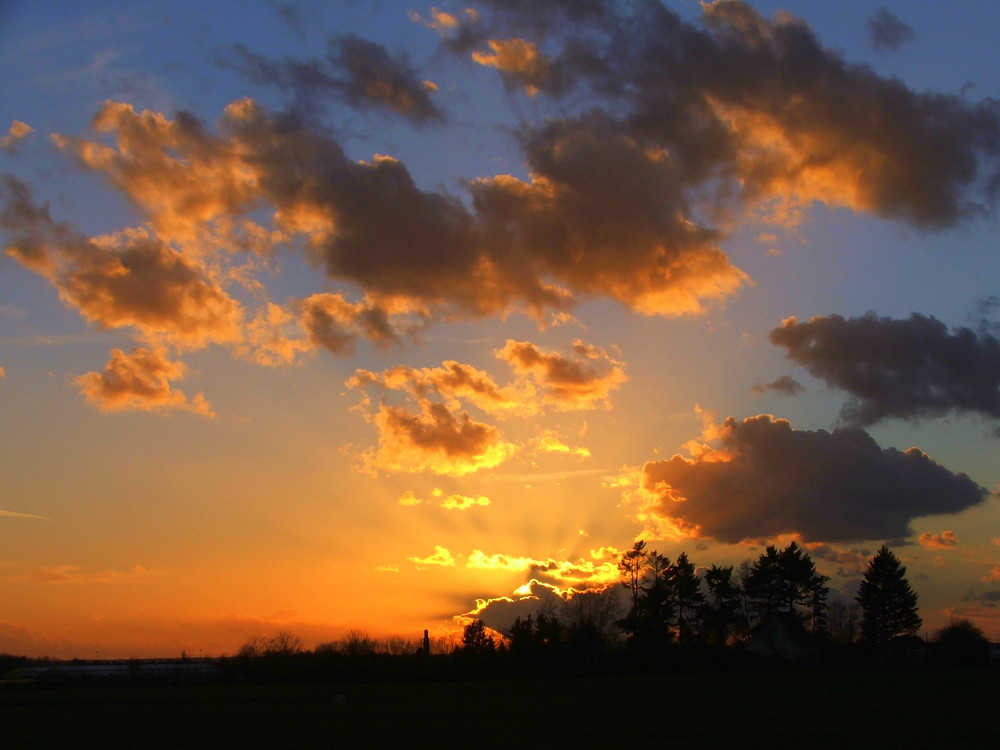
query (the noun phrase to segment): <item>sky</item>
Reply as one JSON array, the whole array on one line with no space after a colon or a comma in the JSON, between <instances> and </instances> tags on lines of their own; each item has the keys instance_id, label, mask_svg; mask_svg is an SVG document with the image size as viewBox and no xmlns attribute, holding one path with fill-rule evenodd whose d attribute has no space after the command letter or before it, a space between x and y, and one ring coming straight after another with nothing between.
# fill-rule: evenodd
<instances>
[{"instance_id":1,"label":"sky","mask_svg":"<svg viewBox=\"0 0 1000 750\"><path fill-rule=\"evenodd\" d=\"M868 557L884 542L904 561L928 633L964 616L1000 641L1000 270L994 197L1000 185L1000 68L993 50L1000 7L985 0L948 3L708 2L478 1L471 4L125 1L90 4L7 0L0 10L0 466L0 652L82 658L232 653L249 636L291 629L310 647L360 628L374 635L445 636L474 614L496 628L545 601L617 581L616 557L639 539L671 558L685 551L697 566L739 564L771 544L801 543L828 577L833 599L851 601Z\"/></svg>"}]
</instances>

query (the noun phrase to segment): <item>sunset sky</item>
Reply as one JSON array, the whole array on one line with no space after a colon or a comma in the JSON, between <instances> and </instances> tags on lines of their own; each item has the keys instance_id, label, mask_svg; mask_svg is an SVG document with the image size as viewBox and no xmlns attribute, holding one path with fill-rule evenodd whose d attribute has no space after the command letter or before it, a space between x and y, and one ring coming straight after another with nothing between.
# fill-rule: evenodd
<instances>
[{"instance_id":1,"label":"sunset sky","mask_svg":"<svg viewBox=\"0 0 1000 750\"><path fill-rule=\"evenodd\" d=\"M837 599L852 599L867 558L885 541L905 563L928 632L966 616L1000 641L1000 265L995 198L1000 186L1000 4L987 0L946 3L798 1L632 2L489 0L464 3L111 0L96 4L11 0L0 5L0 559L0 652L66 657L231 654L247 636L291 629L310 647L361 627L374 635L454 632L460 615L476 611L497 628L542 599L616 581L615 556L640 538L672 559L684 550L697 565L738 564L771 543L806 545Z\"/></svg>"}]
</instances>

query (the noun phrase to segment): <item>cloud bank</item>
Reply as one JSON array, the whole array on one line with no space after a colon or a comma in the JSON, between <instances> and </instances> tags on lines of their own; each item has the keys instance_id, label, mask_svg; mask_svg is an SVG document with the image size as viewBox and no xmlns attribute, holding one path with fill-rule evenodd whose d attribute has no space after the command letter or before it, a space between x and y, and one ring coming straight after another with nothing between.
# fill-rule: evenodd
<instances>
[{"instance_id":1,"label":"cloud bank","mask_svg":"<svg viewBox=\"0 0 1000 750\"><path fill-rule=\"evenodd\" d=\"M642 487L655 498L647 510L688 536L710 538L727 543L774 537L797 532L805 542L840 542L903 538L912 535L911 522L918 517L959 513L984 501L990 493L965 475L952 473L918 449L881 448L866 432L856 428L811 431L795 430L788 421L761 415L738 421L730 416L718 430L718 445L690 459L677 454L668 460L646 462L642 469Z\"/></svg>"},{"instance_id":2,"label":"cloud bank","mask_svg":"<svg viewBox=\"0 0 1000 750\"><path fill-rule=\"evenodd\" d=\"M791 317L769 333L770 342L786 349L788 357L831 386L845 391L853 398L842 408L841 417L852 425L871 425L888 418L915 419L942 416L949 413L971 413L993 420L1000 419L1000 340L989 333L980 333L961 327L949 331L944 324L934 318L915 313L905 320L886 318L870 313L857 318L844 318L838 315L815 317L805 323Z\"/></svg>"}]
</instances>

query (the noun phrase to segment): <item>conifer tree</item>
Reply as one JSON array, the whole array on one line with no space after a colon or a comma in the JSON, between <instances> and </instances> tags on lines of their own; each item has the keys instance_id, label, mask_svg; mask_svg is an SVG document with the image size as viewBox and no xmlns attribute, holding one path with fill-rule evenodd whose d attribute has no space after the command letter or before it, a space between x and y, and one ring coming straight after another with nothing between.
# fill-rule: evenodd
<instances>
[{"instance_id":1,"label":"conifer tree","mask_svg":"<svg viewBox=\"0 0 1000 750\"><path fill-rule=\"evenodd\" d=\"M906 578L906 569L886 545L882 545L870 561L864 573L857 599L862 611L862 640L872 645L883 646L898 635L913 634L920 628L922 621L917 612L917 595L911 588Z\"/></svg>"}]
</instances>

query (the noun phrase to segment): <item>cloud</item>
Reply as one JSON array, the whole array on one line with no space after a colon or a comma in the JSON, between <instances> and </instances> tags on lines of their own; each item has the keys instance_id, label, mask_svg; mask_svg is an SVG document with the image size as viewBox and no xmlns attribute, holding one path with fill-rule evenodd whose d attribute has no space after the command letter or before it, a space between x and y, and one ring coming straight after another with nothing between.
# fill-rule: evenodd
<instances>
[{"instance_id":1,"label":"cloud","mask_svg":"<svg viewBox=\"0 0 1000 750\"><path fill-rule=\"evenodd\" d=\"M608 627L625 605L624 589L618 585L598 586L586 589L561 589L557 586L532 579L508 596L476 599L476 604L470 611L456 617L460 623L472 617L483 620L487 626L499 632L506 632L518 617L522 619L543 612L564 622L573 622L577 617L590 615L592 624L602 627Z\"/></svg>"},{"instance_id":2,"label":"cloud","mask_svg":"<svg viewBox=\"0 0 1000 750\"><path fill-rule=\"evenodd\" d=\"M0 510L0 517L29 519L50 520L48 517L37 515L5 510Z\"/></svg>"},{"instance_id":3,"label":"cloud","mask_svg":"<svg viewBox=\"0 0 1000 750\"><path fill-rule=\"evenodd\" d=\"M379 433L378 447L362 454L363 469L373 472L380 470L399 472L429 472L441 475L460 476L497 466L512 456L517 450L516 446L504 440L500 431L487 423L476 421L464 410L452 411L445 404L425 402L415 411L382 403L371 418Z\"/></svg>"},{"instance_id":4,"label":"cloud","mask_svg":"<svg viewBox=\"0 0 1000 750\"><path fill-rule=\"evenodd\" d=\"M495 352L496 356L507 362L519 376L531 376L542 390L542 399L560 410L589 409L602 404L608 406L609 393L627 380L622 364L613 359L603 350L578 340L574 344L572 358L553 352L546 352L530 342L508 339L504 347Z\"/></svg>"},{"instance_id":5,"label":"cloud","mask_svg":"<svg viewBox=\"0 0 1000 750\"><path fill-rule=\"evenodd\" d=\"M941 416L951 412L975 413L993 419L1000 419L1000 340L987 333L978 334L967 328L955 328L949 333L944 324L934 318L915 313L905 320L886 318L869 313L859 318L844 318L838 315L815 317L806 323L790 317L768 334L771 342L786 349L788 357L828 384L848 392L853 399L841 409L841 417L852 424L869 425L888 418L912 419Z\"/></svg>"},{"instance_id":6,"label":"cloud","mask_svg":"<svg viewBox=\"0 0 1000 750\"><path fill-rule=\"evenodd\" d=\"M515 371L514 382L500 386L488 372L449 359L435 368L392 367L380 373L359 369L345 382L348 388L363 390L361 411L379 432L379 445L361 456L366 470L423 471L458 476L501 465L523 447L507 441L498 427L474 418L464 406L469 405L500 418L535 416L550 406L559 411L608 407L609 394L626 379L622 363L615 361L602 349L576 341L571 356L545 351L531 343L508 340L504 348L493 352ZM585 447L567 445L551 431L544 431L527 443L536 452L590 457ZM369 392L372 388L384 392L376 405ZM402 394L405 404L393 403L394 394Z\"/></svg>"},{"instance_id":7,"label":"cloud","mask_svg":"<svg viewBox=\"0 0 1000 750\"><path fill-rule=\"evenodd\" d=\"M427 501L419 497L411 490L407 490L399 497L398 504L405 506L414 506L422 504L437 504L442 508L448 510L467 510L474 507L483 507L491 505L489 498L484 496L467 496L459 494L453 494L446 496L440 489L436 489L431 493L435 500Z\"/></svg>"},{"instance_id":8,"label":"cloud","mask_svg":"<svg viewBox=\"0 0 1000 750\"><path fill-rule=\"evenodd\" d=\"M438 368L413 368L405 366L397 366L380 373L364 370L356 370L354 376L346 382L349 388L364 388L374 386L387 390L404 392L419 402L428 402L435 397L453 403L464 400L491 414L519 414L527 416L537 413L538 409L532 398L533 393L520 384L504 387L498 385L486 371L448 359Z\"/></svg>"},{"instance_id":9,"label":"cloud","mask_svg":"<svg viewBox=\"0 0 1000 750\"><path fill-rule=\"evenodd\" d=\"M0 196L7 200L0 217L0 225L12 233L13 239L5 251L23 265L44 277L56 287L62 300L77 309L84 318L101 328L133 327L142 333L169 336L175 343L187 346L201 346L211 341L230 341L238 338L242 309L211 277L209 270L159 240L144 229L128 229L117 233L90 238L51 218L47 206L36 206L29 185L7 175L0 186Z\"/></svg>"},{"instance_id":10,"label":"cloud","mask_svg":"<svg viewBox=\"0 0 1000 750\"><path fill-rule=\"evenodd\" d=\"M1000 566L994 566L987 575L983 576L981 580L984 582L993 582L1000 581Z\"/></svg>"},{"instance_id":11,"label":"cloud","mask_svg":"<svg viewBox=\"0 0 1000 750\"><path fill-rule=\"evenodd\" d=\"M451 494L441 500L441 507L450 510L466 510L477 506L482 507L490 505L490 499L484 496L466 496L458 494Z\"/></svg>"},{"instance_id":12,"label":"cloud","mask_svg":"<svg viewBox=\"0 0 1000 750\"><path fill-rule=\"evenodd\" d=\"M1000 591L988 591L977 594L970 592L963 598L963 601L969 601L978 602L981 607L988 608L995 608L1000 607Z\"/></svg>"},{"instance_id":13,"label":"cloud","mask_svg":"<svg viewBox=\"0 0 1000 750\"><path fill-rule=\"evenodd\" d=\"M691 458L675 455L672 459L647 462L642 469L642 489L653 498L645 510L688 536L712 538L727 544L797 532L805 542L837 542L902 538L911 535L910 521L918 517L957 513L983 502L990 494L964 474L952 473L918 449L880 448L868 434L857 428L811 431L794 430L788 421L761 414L739 422L730 416L720 428L718 445Z\"/></svg>"},{"instance_id":14,"label":"cloud","mask_svg":"<svg viewBox=\"0 0 1000 750\"><path fill-rule=\"evenodd\" d=\"M872 46L875 50L882 50L889 49L894 51L913 38L913 30L909 25L902 21L884 7L881 7L867 19L867 26Z\"/></svg>"},{"instance_id":15,"label":"cloud","mask_svg":"<svg viewBox=\"0 0 1000 750\"><path fill-rule=\"evenodd\" d=\"M721 301L747 283L747 275L732 265L717 245L721 235L696 223L675 160L658 144L644 142L608 114L597 112L577 118L557 121L520 135L531 176L529 182L507 175L472 180L469 187L491 259L501 259L497 268L535 308L564 306L573 295L610 297L641 313L672 316L703 313L710 304ZM560 281L562 286L554 286L545 279Z\"/></svg>"},{"instance_id":16,"label":"cloud","mask_svg":"<svg viewBox=\"0 0 1000 750\"><path fill-rule=\"evenodd\" d=\"M14 119L5 136L0 137L0 148L10 153L14 152L19 141L34 131L32 127L21 121Z\"/></svg>"},{"instance_id":17,"label":"cloud","mask_svg":"<svg viewBox=\"0 0 1000 750\"><path fill-rule=\"evenodd\" d=\"M519 38L505 40L493 39L488 41L489 53L473 51L472 60L482 65L495 68L503 72L511 74L512 79L519 81L530 96L537 94L541 88L552 88L548 80L551 74L549 62L545 56L541 54L535 44Z\"/></svg>"},{"instance_id":18,"label":"cloud","mask_svg":"<svg viewBox=\"0 0 1000 750\"><path fill-rule=\"evenodd\" d=\"M537 453L544 454L571 455L577 456L581 458L590 458L591 454L590 450L582 446L572 446L568 445L555 433L550 430L545 430L529 442L530 449Z\"/></svg>"},{"instance_id":19,"label":"cloud","mask_svg":"<svg viewBox=\"0 0 1000 750\"><path fill-rule=\"evenodd\" d=\"M432 88L422 81L405 56L392 56L383 45L352 35L344 35L328 39L328 52L324 58L284 59L274 60L252 52L240 44L234 45L228 58L222 60L223 64L231 66L258 85L270 85L290 94L293 106L301 113L312 115L325 110L325 99L341 100L359 109L375 108L393 112L418 124L445 121L445 114L431 99Z\"/></svg>"},{"instance_id":20,"label":"cloud","mask_svg":"<svg viewBox=\"0 0 1000 750\"><path fill-rule=\"evenodd\" d=\"M755 383L752 389L752 393L762 394L768 391L774 391L784 395L799 395L805 390L801 383L793 377L788 375L784 375L768 384Z\"/></svg>"},{"instance_id":21,"label":"cloud","mask_svg":"<svg viewBox=\"0 0 1000 750\"><path fill-rule=\"evenodd\" d=\"M525 141L534 177L528 184L507 175L470 181L471 211L454 195L418 189L405 165L390 156L376 154L371 161L350 161L334 138L289 114L271 115L251 100L240 100L228 106L215 135L189 112L172 119L151 111L136 112L127 104L105 103L94 118L94 128L115 138L117 145L58 135L53 140L86 167L101 173L150 216L150 225L158 237L203 249L209 244L266 252L276 245L302 242L331 278L358 286L374 303L404 303L440 316L484 316L516 309L563 312L580 297L608 296L649 314L696 313L745 284L746 278L715 245L716 232L697 228L684 214L669 174L674 168L661 150L649 149L602 116L560 126ZM272 229L249 219L252 209L272 207Z\"/></svg>"},{"instance_id":22,"label":"cloud","mask_svg":"<svg viewBox=\"0 0 1000 750\"><path fill-rule=\"evenodd\" d=\"M139 347L128 354L117 348L111 351L111 358L101 373L92 372L79 376L74 381L88 401L103 411L162 411L174 409L189 411L205 417L214 417L215 414L201 392L190 399L183 393L172 388L171 382L184 378L186 367L182 362L168 360L162 350Z\"/></svg>"},{"instance_id":23,"label":"cloud","mask_svg":"<svg viewBox=\"0 0 1000 750\"><path fill-rule=\"evenodd\" d=\"M946 530L939 534L935 534L928 532L920 534L917 541L926 549L952 549L956 547L958 543L957 535L951 530Z\"/></svg>"},{"instance_id":24,"label":"cloud","mask_svg":"<svg viewBox=\"0 0 1000 750\"><path fill-rule=\"evenodd\" d=\"M601 586L618 581L620 575L617 565L617 558L608 556L605 549L591 552L591 560L581 557L574 560L558 560L553 558L535 559L530 557L509 555L500 553L487 554L477 548L468 555L466 567L476 569L530 572L532 576L545 582L564 587Z\"/></svg>"},{"instance_id":25,"label":"cloud","mask_svg":"<svg viewBox=\"0 0 1000 750\"><path fill-rule=\"evenodd\" d=\"M436 544L435 550L433 554L425 558L413 557L408 557L407 560L414 563L419 569L430 565L446 567L454 567L456 563L449 550Z\"/></svg>"},{"instance_id":26,"label":"cloud","mask_svg":"<svg viewBox=\"0 0 1000 750\"><path fill-rule=\"evenodd\" d=\"M824 47L806 23L785 12L769 20L740 0L704 2L701 23L690 23L660 4L528 4L491 0L475 18L453 17L443 45L462 57L474 49L527 89L567 100L571 94L591 94L622 135L633 139L642 151L662 151L674 212L694 222L688 206L700 190L713 210L728 201L738 209L778 203L772 217L791 217L816 200L932 228L948 226L991 203L989 192L1000 145L1000 109L995 102L970 103L957 96L911 91L899 79L879 77L870 67L845 61L839 53ZM481 47L496 39L520 40L526 48L545 49L549 75L541 77L533 66L503 63ZM879 13L872 22L879 39L891 45L905 42L904 24ZM570 118L538 128L526 125L521 138L555 142L560 131L577 124ZM641 169L631 176L614 171L607 178L622 178L625 196L645 179ZM548 177L532 157L538 150L533 143L526 148L532 170Z\"/></svg>"},{"instance_id":27,"label":"cloud","mask_svg":"<svg viewBox=\"0 0 1000 750\"><path fill-rule=\"evenodd\" d=\"M81 585L130 583L162 575L158 572L137 564L127 571L121 571L112 569L101 571L87 571L75 565L61 565L33 568L20 566L12 573L3 577L14 580L46 584L62 584Z\"/></svg>"}]
</instances>

